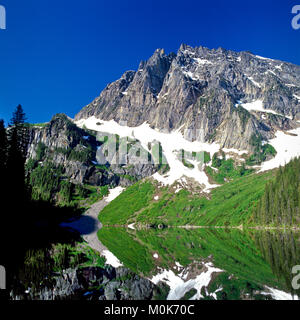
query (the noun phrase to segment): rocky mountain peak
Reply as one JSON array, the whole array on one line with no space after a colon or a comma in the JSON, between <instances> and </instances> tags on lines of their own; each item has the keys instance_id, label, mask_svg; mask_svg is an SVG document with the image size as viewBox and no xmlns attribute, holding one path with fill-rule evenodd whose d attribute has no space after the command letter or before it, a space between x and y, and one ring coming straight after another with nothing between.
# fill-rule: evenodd
<instances>
[{"instance_id":1,"label":"rocky mountain peak","mask_svg":"<svg viewBox=\"0 0 300 320\"><path fill-rule=\"evenodd\" d=\"M109 85L93 102L81 110L76 116L76 120L84 119L94 116L103 120L114 120L134 127L146 122L159 130L170 131L179 129L183 131L188 129L196 132L193 136L197 137L196 130L204 132L205 141L214 141L219 143L224 147L241 149L251 149L251 135L258 135L267 140L274 137L276 130L285 130L294 128L298 126L296 121L300 119L300 67L295 65L277 60L261 57L247 51L237 52L221 48L215 49L209 49L201 46L197 47L182 44L176 54L172 53L166 54L163 49L157 49L149 59L141 62L137 71L126 73L118 80Z\"/></svg>"}]
</instances>

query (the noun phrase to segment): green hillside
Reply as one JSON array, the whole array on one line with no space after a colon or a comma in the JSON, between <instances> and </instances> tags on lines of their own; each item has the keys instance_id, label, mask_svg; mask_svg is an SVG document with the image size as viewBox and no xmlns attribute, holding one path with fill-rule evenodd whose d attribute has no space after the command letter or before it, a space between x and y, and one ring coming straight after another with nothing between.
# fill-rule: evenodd
<instances>
[{"instance_id":1,"label":"green hillside","mask_svg":"<svg viewBox=\"0 0 300 320\"><path fill-rule=\"evenodd\" d=\"M296 158L283 167L278 170L275 179L267 183L264 194L255 212L254 218L256 222L263 225L280 226L299 226L300 220L300 158Z\"/></svg>"},{"instance_id":2,"label":"green hillside","mask_svg":"<svg viewBox=\"0 0 300 320\"><path fill-rule=\"evenodd\" d=\"M121 225L133 223L144 225L148 224L155 225L161 224L174 226L185 225L218 226L238 226L242 224L255 224L253 220L253 210L264 193L264 189L267 182L274 179L274 171L264 173L248 175L237 179L224 185L212 190L208 198L202 195L184 190L174 193L170 187L158 188L157 182L151 181L142 181L130 187L125 191L116 199L109 204L100 214L99 219L104 225ZM159 197L158 200L154 200L155 195Z\"/></svg>"}]
</instances>

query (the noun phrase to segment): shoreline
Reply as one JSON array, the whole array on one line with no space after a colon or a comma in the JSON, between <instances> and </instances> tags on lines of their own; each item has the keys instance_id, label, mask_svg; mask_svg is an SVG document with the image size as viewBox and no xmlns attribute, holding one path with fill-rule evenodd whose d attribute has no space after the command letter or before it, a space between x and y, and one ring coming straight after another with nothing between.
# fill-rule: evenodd
<instances>
[{"instance_id":1,"label":"shoreline","mask_svg":"<svg viewBox=\"0 0 300 320\"><path fill-rule=\"evenodd\" d=\"M133 230L138 229L136 230L155 229L162 230L171 228L192 229L238 229L242 231L245 229L260 230L274 230L289 231L287 230L294 231L300 231L300 227L293 226L291 227L282 227L260 226L246 226L242 225L238 226L200 226L192 225L174 226L170 225L168 226L166 225L162 227L153 227L146 225L140 225L132 227L133 224L125 225L120 225L114 224L116 225L102 225L102 227L119 228L125 228Z\"/></svg>"}]
</instances>

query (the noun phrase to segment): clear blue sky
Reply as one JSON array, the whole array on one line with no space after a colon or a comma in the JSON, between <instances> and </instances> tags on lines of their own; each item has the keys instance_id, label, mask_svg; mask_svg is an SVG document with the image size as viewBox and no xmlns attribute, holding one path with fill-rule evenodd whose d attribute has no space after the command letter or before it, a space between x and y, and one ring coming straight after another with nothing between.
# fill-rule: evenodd
<instances>
[{"instance_id":1,"label":"clear blue sky","mask_svg":"<svg viewBox=\"0 0 300 320\"><path fill-rule=\"evenodd\" d=\"M282 0L238 0L209 0L205 1L197 0L88 0L82 1L72 0L0 0L0 4L6 6L7 18L7 30L0 30L0 118L8 120L17 104L22 104L30 122L48 122L54 113L63 112L72 117L84 106L93 100L109 82L116 80L127 70L137 69L140 60L148 59L156 48L164 48L166 52L177 51L181 43L197 46L201 45L211 48L222 47L238 51L248 50L259 55L300 64L300 31L292 30L291 23L293 5L300 4L300 0L296 1Z\"/></svg>"}]
</instances>

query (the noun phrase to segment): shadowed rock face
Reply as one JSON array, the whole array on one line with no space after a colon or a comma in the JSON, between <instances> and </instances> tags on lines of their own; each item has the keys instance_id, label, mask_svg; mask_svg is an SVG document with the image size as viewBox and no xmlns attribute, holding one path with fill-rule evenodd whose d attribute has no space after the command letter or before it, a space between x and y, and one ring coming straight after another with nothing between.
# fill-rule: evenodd
<instances>
[{"instance_id":1,"label":"shadowed rock face","mask_svg":"<svg viewBox=\"0 0 300 320\"><path fill-rule=\"evenodd\" d=\"M114 165L113 162L107 164L107 168L98 165L98 149L102 142L97 141L96 137L86 130L79 128L64 114L59 114L54 116L50 122L44 127L35 127L30 129L30 137L27 152L27 159L31 158L38 161L44 166L48 161L52 163L57 167L59 166L63 168L63 172L65 176L75 183L84 183L96 186L110 185L115 186L121 185L126 187L139 180L145 177L150 176L158 170L158 167L151 163L144 165L138 157L131 157L131 161L130 165ZM141 145L137 142L133 149L143 149ZM44 150L42 155L38 151L42 144ZM103 136L112 136L104 133Z\"/></svg>"},{"instance_id":2,"label":"shadowed rock face","mask_svg":"<svg viewBox=\"0 0 300 320\"><path fill-rule=\"evenodd\" d=\"M260 133L265 140L274 137L275 130L287 130L297 127L296 121L283 117L287 116L295 120L300 119L300 85L300 67L289 63L258 57L249 52L234 52L220 48L211 50L203 47L194 48L182 44L177 53L165 54L163 50L158 49L149 60L141 62L138 71L128 71L117 81L108 85L103 91L101 95L77 114L76 120L95 116L103 120L114 120L120 123L126 122L128 126L137 126L147 121L152 127L169 132L176 129L190 129L197 137L196 130L203 130L206 141L217 141L224 147L231 147L252 150L249 141L252 134ZM248 103L256 100L262 100L264 108L272 110L283 116L264 117L261 112L254 112L242 114L236 107L237 102Z\"/></svg>"},{"instance_id":3,"label":"shadowed rock face","mask_svg":"<svg viewBox=\"0 0 300 320\"><path fill-rule=\"evenodd\" d=\"M162 284L155 285L147 279L142 278L125 268L113 268L109 266L105 266L105 268L93 267L78 269L68 269L63 271L59 274L55 274L49 277L48 285L45 285L38 289L34 288L22 288L21 283L17 294L14 289L10 293L11 300L100 300L151 300L163 290L168 292L168 287Z\"/></svg>"}]
</instances>

